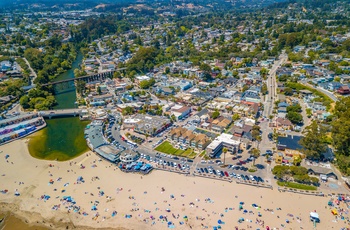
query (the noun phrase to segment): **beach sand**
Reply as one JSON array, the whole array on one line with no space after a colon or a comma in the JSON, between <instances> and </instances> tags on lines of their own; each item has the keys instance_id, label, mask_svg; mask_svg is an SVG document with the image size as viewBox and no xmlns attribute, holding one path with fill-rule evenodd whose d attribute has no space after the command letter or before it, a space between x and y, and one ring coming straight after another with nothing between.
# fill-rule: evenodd
<instances>
[{"instance_id":1,"label":"beach sand","mask_svg":"<svg viewBox=\"0 0 350 230\"><path fill-rule=\"evenodd\" d=\"M71 161L61 162L39 160L30 156L27 149L27 139L22 139L0 147L0 190L9 190L5 195L0 193L1 211L14 213L29 224L39 224L54 229L78 228L83 229L95 228L134 229L168 229L168 222L172 222L176 229L199 229L207 227L211 229L218 224L218 220L224 222L221 229L249 229L265 229L266 227L282 229L314 229L313 224L309 219L309 213L315 210L320 215L321 223L317 224L315 229L339 229L348 225L343 221L336 221L327 205L329 197L320 197L280 192L276 189L267 189L197 177L181 175L175 173L153 170L150 175L141 176L140 174L122 173L116 166L100 159L92 151L82 155ZM75 206L68 202L62 200L63 196L70 196L76 202ZM84 183L76 183L79 176L83 177ZM239 210L239 202L244 202L243 210ZM238 218L244 218L244 222L238 223ZM254 208L251 204L256 204L262 208ZM96 206L97 210L91 211L92 206ZM81 208L76 213L72 208ZM20 195L15 197L16 188ZM45 194L50 199L42 199ZM113 211L117 212L112 218ZM130 219L124 216L131 215ZM6 154L10 156L5 160ZM247 209L247 213L242 212Z\"/></svg>"}]
</instances>

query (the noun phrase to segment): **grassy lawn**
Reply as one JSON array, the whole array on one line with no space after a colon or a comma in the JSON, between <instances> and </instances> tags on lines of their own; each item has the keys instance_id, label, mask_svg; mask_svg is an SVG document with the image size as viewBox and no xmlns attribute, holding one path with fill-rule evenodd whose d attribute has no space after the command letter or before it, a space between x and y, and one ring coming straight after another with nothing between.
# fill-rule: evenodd
<instances>
[{"instance_id":1,"label":"grassy lawn","mask_svg":"<svg viewBox=\"0 0 350 230\"><path fill-rule=\"evenodd\" d=\"M190 149L184 150L178 149L173 147L170 142L166 141L162 143L162 144L155 148L155 150L164 153L179 156L185 157L194 158L196 154L195 154L193 150L189 148ZM193 155L194 153L194 157Z\"/></svg>"},{"instance_id":2,"label":"grassy lawn","mask_svg":"<svg viewBox=\"0 0 350 230\"><path fill-rule=\"evenodd\" d=\"M285 182L279 181L276 183L280 186L284 186L285 187L297 189L304 190L317 190L317 187L310 185L301 184L293 182Z\"/></svg>"},{"instance_id":3,"label":"grassy lawn","mask_svg":"<svg viewBox=\"0 0 350 230\"><path fill-rule=\"evenodd\" d=\"M192 150L192 154L191 152L187 157L193 159L196 157L197 153L193 151Z\"/></svg>"},{"instance_id":4,"label":"grassy lawn","mask_svg":"<svg viewBox=\"0 0 350 230\"><path fill-rule=\"evenodd\" d=\"M205 154L206 153L204 149L200 154L199 157L203 157Z\"/></svg>"}]
</instances>

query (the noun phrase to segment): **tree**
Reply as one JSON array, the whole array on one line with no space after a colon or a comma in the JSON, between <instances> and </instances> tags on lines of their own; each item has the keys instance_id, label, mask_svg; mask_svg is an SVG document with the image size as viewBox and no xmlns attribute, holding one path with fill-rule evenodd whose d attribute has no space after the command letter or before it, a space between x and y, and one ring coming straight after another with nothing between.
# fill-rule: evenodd
<instances>
[{"instance_id":1,"label":"tree","mask_svg":"<svg viewBox=\"0 0 350 230\"><path fill-rule=\"evenodd\" d=\"M297 124L302 122L303 120L303 118L301 114L297 112L291 111L289 112L288 112L286 116L293 124Z\"/></svg>"},{"instance_id":2,"label":"tree","mask_svg":"<svg viewBox=\"0 0 350 230\"><path fill-rule=\"evenodd\" d=\"M269 72L269 70L263 67L260 71L260 75L265 79L266 79L266 77Z\"/></svg>"},{"instance_id":3,"label":"tree","mask_svg":"<svg viewBox=\"0 0 350 230\"><path fill-rule=\"evenodd\" d=\"M257 148L253 148L250 153L253 158L254 158L253 163L253 167L255 164L256 157L257 159L260 155L260 150Z\"/></svg>"},{"instance_id":4,"label":"tree","mask_svg":"<svg viewBox=\"0 0 350 230\"><path fill-rule=\"evenodd\" d=\"M284 90L284 94L287 96L292 96L293 94L293 89L292 89L288 87L287 86Z\"/></svg>"},{"instance_id":5,"label":"tree","mask_svg":"<svg viewBox=\"0 0 350 230\"><path fill-rule=\"evenodd\" d=\"M31 108L30 107L29 103L30 101L30 100L28 96L26 95L25 95L21 97L20 100L20 105L25 109Z\"/></svg>"},{"instance_id":6,"label":"tree","mask_svg":"<svg viewBox=\"0 0 350 230\"><path fill-rule=\"evenodd\" d=\"M284 180L285 176L288 175L289 169L289 167L287 166L281 165L277 165L273 168L272 173L280 180Z\"/></svg>"},{"instance_id":7,"label":"tree","mask_svg":"<svg viewBox=\"0 0 350 230\"><path fill-rule=\"evenodd\" d=\"M140 82L140 88L143 89L147 89L153 85L155 84L155 80L156 79L152 78L149 80L144 80Z\"/></svg>"},{"instance_id":8,"label":"tree","mask_svg":"<svg viewBox=\"0 0 350 230\"><path fill-rule=\"evenodd\" d=\"M335 152L337 160L337 164L341 172L346 173L344 174L350 175L350 119L349 121L350 113L350 97L344 97L339 100L336 104L334 111L334 118L332 122L332 130L331 128L332 134L333 145L336 150Z\"/></svg>"},{"instance_id":9,"label":"tree","mask_svg":"<svg viewBox=\"0 0 350 230\"><path fill-rule=\"evenodd\" d=\"M129 115L133 114L133 108L129 106L126 107L122 110L122 114L125 115Z\"/></svg>"},{"instance_id":10,"label":"tree","mask_svg":"<svg viewBox=\"0 0 350 230\"><path fill-rule=\"evenodd\" d=\"M223 164L225 165L226 154L228 150L225 146L222 151L223 151L224 155L224 160Z\"/></svg>"},{"instance_id":11,"label":"tree","mask_svg":"<svg viewBox=\"0 0 350 230\"><path fill-rule=\"evenodd\" d=\"M261 134L260 130L260 126L256 125L255 124L252 128L252 138L258 141L262 140L261 139L260 132Z\"/></svg>"},{"instance_id":12,"label":"tree","mask_svg":"<svg viewBox=\"0 0 350 230\"><path fill-rule=\"evenodd\" d=\"M268 89L266 83L263 83L261 91L263 95L266 95L268 93Z\"/></svg>"},{"instance_id":13,"label":"tree","mask_svg":"<svg viewBox=\"0 0 350 230\"><path fill-rule=\"evenodd\" d=\"M236 121L240 119L240 115L238 113L234 113L236 114L233 114L232 119L234 121Z\"/></svg>"},{"instance_id":14,"label":"tree","mask_svg":"<svg viewBox=\"0 0 350 230\"><path fill-rule=\"evenodd\" d=\"M85 90L86 82L81 80L77 81L76 89L79 94L82 95L83 95L83 94Z\"/></svg>"},{"instance_id":15,"label":"tree","mask_svg":"<svg viewBox=\"0 0 350 230\"><path fill-rule=\"evenodd\" d=\"M208 64L202 63L200 66L200 70L204 71L205 72L210 73L211 72L211 68Z\"/></svg>"},{"instance_id":16,"label":"tree","mask_svg":"<svg viewBox=\"0 0 350 230\"><path fill-rule=\"evenodd\" d=\"M102 94L101 87L99 85L97 88L97 92L100 96Z\"/></svg>"},{"instance_id":17,"label":"tree","mask_svg":"<svg viewBox=\"0 0 350 230\"><path fill-rule=\"evenodd\" d=\"M302 110L301 106L299 105L301 104L295 104L287 107L287 112L290 112L291 111L300 113Z\"/></svg>"},{"instance_id":18,"label":"tree","mask_svg":"<svg viewBox=\"0 0 350 230\"><path fill-rule=\"evenodd\" d=\"M313 121L304 131L305 136L301 139L299 143L304 148L300 150L305 154L307 158L312 159L320 159L322 155L327 149L327 145L325 141L326 139L326 131L324 127L319 125L316 121Z\"/></svg>"},{"instance_id":19,"label":"tree","mask_svg":"<svg viewBox=\"0 0 350 230\"><path fill-rule=\"evenodd\" d=\"M242 92L244 92L248 90L249 88L249 86L248 85L244 85L242 89Z\"/></svg>"},{"instance_id":20,"label":"tree","mask_svg":"<svg viewBox=\"0 0 350 230\"><path fill-rule=\"evenodd\" d=\"M213 112L212 117L214 119L218 118L220 116L220 112L217 110Z\"/></svg>"},{"instance_id":21,"label":"tree","mask_svg":"<svg viewBox=\"0 0 350 230\"><path fill-rule=\"evenodd\" d=\"M298 156L296 157L294 157L293 164L296 166L300 166L300 165L302 161L302 159Z\"/></svg>"}]
</instances>

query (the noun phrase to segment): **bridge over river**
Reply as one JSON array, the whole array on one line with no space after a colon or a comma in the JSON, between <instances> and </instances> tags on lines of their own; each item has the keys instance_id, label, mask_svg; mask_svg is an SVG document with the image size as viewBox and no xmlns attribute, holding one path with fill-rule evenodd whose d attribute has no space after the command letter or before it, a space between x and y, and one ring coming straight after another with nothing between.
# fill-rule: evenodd
<instances>
[{"instance_id":1,"label":"bridge over river","mask_svg":"<svg viewBox=\"0 0 350 230\"><path fill-rule=\"evenodd\" d=\"M80 116L82 113L82 109L62 109L58 110L53 110L39 111L38 114L45 118L49 118L50 119L56 117L71 117Z\"/></svg>"},{"instance_id":2,"label":"bridge over river","mask_svg":"<svg viewBox=\"0 0 350 230\"><path fill-rule=\"evenodd\" d=\"M87 83L99 81L102 81L108 78L112 78L115 72L124 70L127 68L121 68L111 71L107 71L79 77L62 80L53 82L50 82L46 84L41 85L44 86L53 86L56 94L62 93L70 91L75 90L75 88L77 81L83 81Z\"/></svg>"}]
</instances>

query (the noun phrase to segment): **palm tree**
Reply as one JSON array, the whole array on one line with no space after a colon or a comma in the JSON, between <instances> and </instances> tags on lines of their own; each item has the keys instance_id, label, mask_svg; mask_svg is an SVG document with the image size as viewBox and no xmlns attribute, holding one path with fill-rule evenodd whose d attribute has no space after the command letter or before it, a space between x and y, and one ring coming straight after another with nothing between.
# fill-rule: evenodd
<instances>
[{"instance_id":1,"label":"palm tree","mask_svg":"<svg viewBox=\"0 0 350 230\"><path fill-rule=\"evenodd\" d=\"M250 152L251 156L255 157L254 158L253 162L253 166L255 166L255 162L256 158L258 158L260 155L260 150L258 148L254 148L251 150L251 154Z\"/></svg>"},{"instance_id":2,"label":"palm tree","mask_svg":"<svg viewBox=\"0 0 350 230\"><path fill-rule=\"evenodd\" d=\"M222 165L225 165L226 154L228 150L225 146L222 151L223 151L224 155L224 164Z\"/></svg>"}]
</instances>

